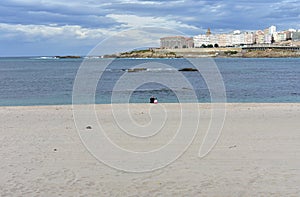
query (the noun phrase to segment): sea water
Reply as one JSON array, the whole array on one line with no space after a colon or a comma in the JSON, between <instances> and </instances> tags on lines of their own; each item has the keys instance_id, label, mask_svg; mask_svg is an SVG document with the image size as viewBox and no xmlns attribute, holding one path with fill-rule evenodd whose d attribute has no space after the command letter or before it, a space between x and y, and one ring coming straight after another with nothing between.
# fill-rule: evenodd
<instances>
[{"instance_id":1,"label":"sea water","mask_svg":"<svg viewBox=\"0 0 300 197\"><path fill-rule=\"evenodd\" d=\"M192 87L184 87L180 84L176 85L177 80L175 76L179 69L193 67L186 59L115 59L105 68L103 64L108 61L105 59L60 59L48 57L20 57L18 58L0 58L0 106L9 106L46 105L57 105L72 104L72 95L74 82L79 68L88 61L96 68L101 67L97 84L94 98L96 103L105 104L112 102L111 96L115 90L114 88L123 76L131 77L138 80L151 76L158 76L164 79L173 80L172 87L157 83L154 81L147 83L141 84L134 89L131 88L132 80L122 80L122 85L123 89L118 89L120 98L115 99L113 102L148 103L151 96L157 97L159 102L170 103L179 102L178 93L185 95L192 91L196 94L198 102L211 102L211 90L206 84L201 72L180 72L188 81ZM213 60L221 74L225 86L227 102L300 102L300 58L253 58L249 59L239 58L217 58ZM130 72L130 69L139 65L147 67L145 70L140 70L136 72ZM122 94L131 96L127 100L122 98ZM160 65L167 65L170 67L165 67Z\"/></svg>"}]
</instances>

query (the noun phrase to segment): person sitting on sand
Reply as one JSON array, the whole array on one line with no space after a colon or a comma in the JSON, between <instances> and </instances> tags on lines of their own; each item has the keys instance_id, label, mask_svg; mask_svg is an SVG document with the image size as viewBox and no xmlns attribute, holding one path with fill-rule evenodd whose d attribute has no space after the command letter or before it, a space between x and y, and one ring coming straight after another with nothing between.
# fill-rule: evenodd
<instances>
[{"instance_id":1,"label":"person sitting on sand","mask_svg":"<svg viewBox=\"0 0 300 197\"><path fill-rule=\"evenodd\" d=\"M154 103L155 100L154 96L151 96L150 99L150 103Z\"/></svg>"}]
</instances>

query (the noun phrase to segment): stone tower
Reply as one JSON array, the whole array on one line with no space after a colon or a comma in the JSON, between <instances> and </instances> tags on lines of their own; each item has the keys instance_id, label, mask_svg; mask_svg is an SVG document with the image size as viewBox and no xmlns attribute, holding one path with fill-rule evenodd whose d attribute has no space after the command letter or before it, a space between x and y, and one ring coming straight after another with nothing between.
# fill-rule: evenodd
<instances>
[{"instance_id":1,"label":"stone tower","mask_svg":"<svg viewBox=\"0 0 300 197\"><path fill-rule=\"evenodd\" d=\"M211 32L210 28L208 28L206 34L207 36L211 35Z\"/></svg>"}]
</instances>

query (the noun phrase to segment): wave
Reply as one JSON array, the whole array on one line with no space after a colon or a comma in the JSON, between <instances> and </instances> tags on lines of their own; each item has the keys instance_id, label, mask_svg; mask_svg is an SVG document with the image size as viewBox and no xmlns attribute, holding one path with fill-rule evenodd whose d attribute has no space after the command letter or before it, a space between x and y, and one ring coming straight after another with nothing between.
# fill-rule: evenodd
<instances>
[{"instance_id":1,"label":"wave","mask_svg":"<svg viewBox=\"0 0 300 197\"><path fill-rule=\"evenodd\" d=\"M104 57L99 56L86 56L82 58L87 59L100 59Z\"/></svg>"},{"instance_id":2,"label":"wave","mask_svg":"<svg viewBox=\"0 0 300 197\"><path fill-rule=\"evenodd\" d=\"M173 68L147 68L147 71L153 72L166 71L177 71L177 69Z\"/></svg>"},{"instance_id":3,"label":"wave","mask_svg":"<svg viewBox=\"0 0 300 197\"><path fill-rule=\"evenodd\" d=\"M45 60L52 59L50 60L55 59L59 59L59 58L51 56L42 56L40 57L29 58L32 59L41 60Z\"/></svg>"}]
</instances>

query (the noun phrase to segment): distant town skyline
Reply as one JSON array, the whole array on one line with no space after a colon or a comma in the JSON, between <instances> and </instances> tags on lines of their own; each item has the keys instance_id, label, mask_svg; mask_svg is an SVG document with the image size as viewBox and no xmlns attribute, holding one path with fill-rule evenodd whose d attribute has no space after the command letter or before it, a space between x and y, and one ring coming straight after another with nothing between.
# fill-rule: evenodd
<instances>
[{"instance_id":1,"label":"distant town skyline","mask_svg":"<svg viewBox=\"0 0 300 197\"><path fill-rule=\"evenodd\" d=\"M255 0L251 1L241 0L234 0L230 1L222 0L168 0L164 1L152 0L114 0L110 1L94 0L83 1L79 0L42 0L2 0L0 3L0 56L60 55L85 55L97 44L108 37L124 30L137 27L151 26L152 27L165 27L179 31L189 36L192 36L205 33L208 27L214 33L223 33L236 30L247 31L263 29L272 25L276 25L278 30L284 30L292 28L297 30L300 29L300 17L299 13L300 5L300 1L296 0L267 0L263 1ZM159 39L153 38L149 44L159 46Z\"/></svg>"},{"instance_id":2,"label":"distant town skyline","mask_svg":"<svg viewBox=\"0 0 300 197\"><path fill-rule=\"evenodd\" d=\"M300 30L292 29L278 31L276 26L273 25L262 30L261 29L249 31L245 31L235 30L230 32L222 33L213 33L209 27L205 34L201 34L190 37L179 36L169 36L160 38L160 48L165 49L187 48L191 48L222 47L232 47L248 45L274 44L278 45L293 46L297 42L296 46L300 45L298 43L300 40ZM288 41L294 41L292 42L286 42Z\"/></svg>"}]
</instances>

